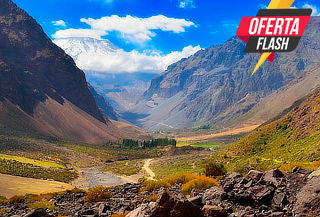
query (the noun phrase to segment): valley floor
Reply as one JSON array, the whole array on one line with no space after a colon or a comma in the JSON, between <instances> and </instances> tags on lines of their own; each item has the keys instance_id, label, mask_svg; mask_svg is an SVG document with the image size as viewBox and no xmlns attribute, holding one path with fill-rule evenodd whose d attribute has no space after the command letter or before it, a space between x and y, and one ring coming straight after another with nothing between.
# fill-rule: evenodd
<instances>
[{"instance_id":1,"label":"valley floor","mask_svg":"<svg viewBox=\"0 0 320 217\"><path fill-rule=\"evenodd\" d=\"M0 195L4 196L9 197L16 195L35 194L58 192L73 189L72 185L60 182L52 181L37 179L27 178L23 177L0 174Z\"/></svg>"}]
</instances>

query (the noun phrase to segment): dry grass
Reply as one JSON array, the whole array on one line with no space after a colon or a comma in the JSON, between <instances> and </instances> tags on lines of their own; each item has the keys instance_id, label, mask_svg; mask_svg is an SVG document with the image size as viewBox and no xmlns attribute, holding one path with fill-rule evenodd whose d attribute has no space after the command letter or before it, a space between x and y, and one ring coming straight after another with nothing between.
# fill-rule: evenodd
<instances>
[{"instance_id":1,"label":"dry grass","mask_svg":"<svg viewBox=\"0 0 320 217\"><path fill-rule=\"evenodd\" d=\"M192 190L193 189L197 189L201 190L208 189L214 186L218 186L219 185L218 181L212 178L204 176L199 176L199 177L188 182L182 185L181 190L184 194L190 194Z\"/></svg>"},{"instance_id":2,"label":"dry grass","mask_svg":"<svg viewBox=\"0 0 320 217\"><path fill-rule=\"evenodd\" d=\"M111 189L106 187L100 186L99 186L89 189L84 199L85 202L101 202L112 197L113 195L113 193L108 190Z\"/></svg>"},{"instance_id":3,"label":"dry grass","mask_svg":"<svg viewBox=\"0 0 320 217\"><path fill-rule=\"evenodd\" d=\"M318 169L320 165L320 161L317 161L312 163L306 162L294 162L282 165L279 169L281 172L286 173L284 172L289 172L293 170L293 168L297 167L307 169L316 170Z\"/></svg>"},{"instance_id":4,"label":"dry grass","mask_svg":"<svg viewBox=\"0 0 320 217\"><path fill-rule=\"evenodd\" d=\"M215 133L213 134L196 136L188 137L177 138L176 140L179 142L184 142L197 141L210 139L222 137L234 135L238 135L238 134L250 132L260 126L261 125L251 125L253 126L249 126L232 130L227 131L219 133Z\"/></svg>"},{"instance_id":5,"label":"dry grass","mask_svg":"<svg viewBox=\"0 0 320 217\"><path fill-rule=\"evenodd\" d=\"M57 196L60 193L47 193L43 194L35 195L31 195L26 199L29 201L37 201L48 200L53 198ZM65 193L66 192L61 192L61 194Z\"/></svg>"},{"instance_id":6,"label":"dry grass","mask_svg":"<svg viewBox=\"0 0 320 217\"><path fill-rule=\"evenodd\" d=\"M213 186L217 186L218 185L218 181L212 178L204 176L202 176L194 174L181 174L176 176L168 177L168 178L156 181L146 181L144 190L147 191L151 192L160 188L163 187L167 188L172 186L176 184L182 184L182 188L181 190L186 194L190 193L193 188L195 188L200 189L200 190L209 188Z\"/></svg>"},{"instance_id":7,"label":"dry grass","mask_svg":"<svg viewBox=\"0 0 320 217\"><path fill-rule=\"evenodd\" d=\"M65 183L53 181L42 180L15 176L0 174L0 195L2 195L8 197L15 195L36 194L43 194L51 192L59 192L72 189L74 188L70 185Z\"/></svg>"},{"instance_id":8,"label":"dry grass","mask_svg":"<svg viewBox=\"0 0 320 217\"><path fill-rule=\"evenodd\" d=\"M30 209L34 209L43 208L50 210L58 210L58 207L57 207L53 205L53 201L37 201L28 205Z\"/></svg>"},{"instance_id":9,"label":"dry grass","mask_svg":"<svg viewBox=\"0 0 320 217\"><path fill-rule=\"evenodd\" d=\"M198 178L198 175L197 175L190 173L184 173L186 174L181 174L170 177L169 177L165 179L163 179L171 185L178 184L184 184L194 179Z\"/></svg>"},{"instance_id":10,"label":"dry grass","mask_svg":"<svg viewBox=\"0 0 320 217\"><path fill-rule=\"evenodd\" d=\"M166 188L172 186L169 183L163 180L154 181L152 180L148 180L150 181L146 181L145 186L146 187L142 190L151 192L153 191L162 188L160 187L164 187Z\"/></svg>"},{"instance_id":11,"label":"dry grass","mask_svg":"<svg viewBox=\"0 0 320 217\"><path fill-rule=\"evenodd\" d=\"M11 211L10 210L10 208L0 208L0 216L1 216L7 212Z\"/></svg>"},{"instance_id":12,"label":"dry grass","mask_svg":"<svg viewBox=\"0 0 320 217\"><path fill-rule=\"evenodd\" d=\"M149 196L146 198L147 200L153 202L157 201L159 195L157 194L153 194Z\"/></svg>"},{"instance_id":13,"label":"dry grass","mask_svg":"<svg viewBox=\"0 0 320 217\"><path fill-rule=\"evenodd\" d=\"M20 195L14 195L16 196L11 196L13 197L9 198L9 203L13 204L18 203L20 203L24 201L25 199L25 197Z\"/></svg>"},{"instance_id":14,"label":"dry grass","mask_svg":"<svg viewBox=\"0 0 320 217\"><path fill-rule=\"evenodd\" d=\"M130 213L128 212L124 212L126 213L118 214L112 214L111 217L124 217L128 215Z\"/></svg>"}]
</instances>

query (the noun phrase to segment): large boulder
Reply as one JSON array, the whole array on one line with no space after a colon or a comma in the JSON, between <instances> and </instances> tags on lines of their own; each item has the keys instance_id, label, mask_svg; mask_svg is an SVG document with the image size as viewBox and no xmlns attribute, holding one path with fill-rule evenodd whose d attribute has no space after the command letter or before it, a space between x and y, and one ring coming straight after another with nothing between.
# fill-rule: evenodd
<instances>
[{"instance_id":1,"label":"large boulder","mask_svg":"<svg viewBox=\"0 0 320 217\"><path fill-rule=\"evenodd\" d=\"M217 206L205 205L202 209L203 214L207 217L227 217L227 213L225 209L219 206Z\"/></svg>"},{"instance_id":2,"label":"large boulder","mask_svg":"<svg viewBox=\"0 0 320 217\"><path fill-rule=\"evenodd\" d=\"M258 203L265 203L270 202L271 198L272 199L274 192L274 188L270 187L271 186L258 185L253 187L248 190L252 199Z\"/></svg>"},{"instance_id":3,"label":"large boulder","mask_svg":"<svg viewBox=\"0 0 320 217\"><path fill-rule=\"evenodd\" d=\"M281 182L281 178L285 177L284 176L284 174L278 169L274 169L272 170L266 171L263 175L261 179L263 181L267 183L271 183L276 186L278 186Z\"/></svg>"},{"instance_id":4,"label":"large boulder","mask_svg":"<svg viewBox=\"0 0 320 217\"><path fill-rule=\"evenodd\" d=\"M171 192L167 190L162 190L156 202L152 204L142 206L131 212L126 217L204 217L200 208L196 206L187 200L185 196L180 193L175 192Z\"/></svg>"},{"instance_id":5,"label":"large boulder","mask_svg":"<svg viewBox=\"0 0 320 217\"><path fill-rule=\"evenodd\" d=\"M320 176L320 167L319 169L311 173L308 177L310 179L312 179L314 177Z\"/></svg>"},{"instance_id":6,"label":"large boulder","mask_svg":"<svg viewBox=\"0 0 320 217\"><path fill-rule=\"evenodd\" d=\"M39 209L36 209L28 213L25 217L53 217L53 216L48 214L46 209L42 208L37 208Z\"/></svg>"},{"instance_id":7,"label":"large boulder","mask_svg":"<svg viewBox=\"0 0 320 217\"><path fill-rule=\"evenodd\" d=\"M215 186L213 188L207 189L203 195L202 199L202 203L205 205L218 205L220 204L222 200L226 199L226 195L227 196L225 192L221 187Z\"/></svg>"},{"instance_id":8,"label":"large boulder","mask_svg":"<svg viewBox=\"0 0 320 217\"><path fill-rule=\"evenodd\" d=\"M264 173L254 170L250 170L247 175L247 177L250 181L251 180L255 182L258 182L262 176L263 174Z\"/></svg>"},{"instance_id":9,"label":"large boulder","mask_svg":"<svg viewBox=\"0 0 320 217\"><path fill-rule=\"evenodd\" d=\"M309 181L307 183L301 190L297 195L297 200L294 206L293 211L296 217L312 217L319 216L320 212L320 176L315 176L317 177L314 177Z\"/></svg>"}]
</instances>

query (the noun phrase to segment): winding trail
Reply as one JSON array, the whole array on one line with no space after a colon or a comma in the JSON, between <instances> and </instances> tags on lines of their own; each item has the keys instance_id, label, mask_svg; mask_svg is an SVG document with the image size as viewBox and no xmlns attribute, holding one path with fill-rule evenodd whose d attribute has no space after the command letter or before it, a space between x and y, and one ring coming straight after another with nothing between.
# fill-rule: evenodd
<instances>
[{"instance_id":1,"label":"winding trail","mask_svg":"<svg viewBox=\"0 0 320 217\"><path fill-rule=\"evenodd\" d=\"M149 175L148 179L151 180L156 180L155 177L155 173L151 170L149 166L151 165L151 161L154 159L147 159L144 164L143 168L147 173Z\"/></svg>"}]
</instances>

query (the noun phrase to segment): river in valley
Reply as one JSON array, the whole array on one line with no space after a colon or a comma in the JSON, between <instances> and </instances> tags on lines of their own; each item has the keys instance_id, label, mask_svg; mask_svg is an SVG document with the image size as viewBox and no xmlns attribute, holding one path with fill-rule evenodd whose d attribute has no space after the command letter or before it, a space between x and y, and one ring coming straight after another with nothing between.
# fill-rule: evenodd
<instances>
[{"instance_id":1,"label":"river in valley","mask_svg":"<svg viewBox=\"0 0 320 217\"><path fill-rule=\"evenodd\" d=\"M72 185L78 188L85 189L86 189L101 185L102 186L113 186L120 185L124 184L128 182L110 172L102 172L100 168L98 167L94 167L90 168L82 168L79 173L79 177L75 180L72 183Z\"/></svg>"}]
</instances>

